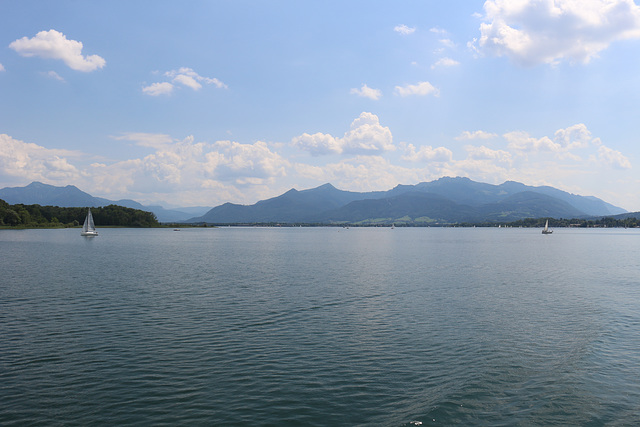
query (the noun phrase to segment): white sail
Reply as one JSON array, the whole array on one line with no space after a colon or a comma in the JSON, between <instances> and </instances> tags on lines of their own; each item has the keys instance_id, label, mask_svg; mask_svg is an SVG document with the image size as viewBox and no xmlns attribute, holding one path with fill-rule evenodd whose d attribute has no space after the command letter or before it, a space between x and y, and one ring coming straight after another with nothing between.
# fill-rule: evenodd
<instances>
[{"instance_id":1,"label":"white sail","mask_svg":"<svg viewBox=\"0 0 640 427\"><path fill-rule=\"evenodd\" d=\"M90 209L89 207L87 215L84 222L81 234L83 236L97 236L98 234L96 230L92 214Z\"/></svg>"},{"instance_id":2,"label":"white sail","mask_svg":"<svg viewBox=\"0 0 640 427\"><path fill-rule=\"evenodd\" d=\"M545 226L543 230L542 229L542 234L550 234L554 231L550 230L549 231L548 224L548 219L545 224Z\"/></svg>"}]
</instances>

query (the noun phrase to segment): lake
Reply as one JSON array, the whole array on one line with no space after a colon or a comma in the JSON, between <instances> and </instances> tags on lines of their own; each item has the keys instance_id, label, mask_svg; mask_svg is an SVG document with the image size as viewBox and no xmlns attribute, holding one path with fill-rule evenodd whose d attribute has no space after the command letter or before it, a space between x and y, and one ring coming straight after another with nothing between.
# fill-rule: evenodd
<instances>
[{"instance_id":1,"label":"lake","mask_svg":"<svg viewBox=\"0 0 640 427\"><path fill-rule=\"evenodd\" d=\"M264 425L337 426L488 425L640 425L640 230L606 229L558 229L546 237L537 229L473 228L280 228L100 229L98 238L83 238L78 230L0 230L0 425Z\"/></svg>"}]
</instances>

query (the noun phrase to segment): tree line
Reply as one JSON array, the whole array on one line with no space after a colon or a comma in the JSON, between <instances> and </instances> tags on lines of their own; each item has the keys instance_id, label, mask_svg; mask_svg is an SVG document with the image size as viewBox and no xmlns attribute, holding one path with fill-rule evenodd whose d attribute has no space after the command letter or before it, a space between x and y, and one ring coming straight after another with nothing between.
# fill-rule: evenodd
<instances>
[{"instance_id":1,"label":"tree line","mask_svg":"<svg viewBox=\"0 0 640 427\"><path fill-rule=\"evenodd\" d=\"M87 207L65 207L17 204L11 205L0 199L0 226L21 227L27 228L38 227L74 227L82 225L87 213ZM96 226L147 227L156 227L160 226L155 214L137 209L128 208L116 205L109 205L102 207L92 207L92 213Z\"/></svg>"},{"instance_id":2,"label":"tree line","mask_svg":"<svg viewBox=\"0 0 640 427\"><path fill-rule=\"evenodd\" d=\"M608 217L585 219L566 219L562 218L558 219L552 218L528 218L510 222L493 222L471 223L465 223L455 224L455 226L468 227L476 226L485 227L496 227L498 226L532 228L543 228L548 219L550 227L555 228L573 227L578 228L640 228L640 214L637 214L639 218L635 217L620 218Z\"/></svg>"}]
</instances>

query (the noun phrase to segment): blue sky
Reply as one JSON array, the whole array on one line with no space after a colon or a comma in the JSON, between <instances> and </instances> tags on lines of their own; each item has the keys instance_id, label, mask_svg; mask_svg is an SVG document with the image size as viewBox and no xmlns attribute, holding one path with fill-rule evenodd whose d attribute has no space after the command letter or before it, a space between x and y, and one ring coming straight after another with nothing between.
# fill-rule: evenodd
<instances>
[{"instance_id":1,"label":"blue sky","mask_svg":"<svg viewBox=\"0 0 640 427\"><path fill-rule=\"evenodd\" d=\"M170 206L215 206L225 202L250 203L280 194L291 188L307 189L329 182L341 189L356 191L387 190L398 184L414 184L447 176L462 176L496 185L510 179L532 185L550 185L576 194L596 196L631 211L640 211L640 146L637 142L640 124L640 7L631 0L355 1L56 1L4 0L0 6L0 187L25 185L35 180L55 185L72 184L96 196Z\"/></svg>"}]
</instances>

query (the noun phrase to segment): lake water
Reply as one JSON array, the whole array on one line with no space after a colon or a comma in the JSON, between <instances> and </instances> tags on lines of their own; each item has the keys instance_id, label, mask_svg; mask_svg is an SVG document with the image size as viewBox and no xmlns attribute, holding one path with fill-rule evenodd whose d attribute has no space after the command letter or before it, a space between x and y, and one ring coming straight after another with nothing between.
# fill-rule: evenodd
<instances>
[{"instance_id":1,"label":"lake water","mask_svg":"<svg viewBox=\"0 0 640 427\"><path fill-rule=\"evenodd\" d=\"M79 230L0 230L0 425L280 425L357 426L464 425L640 425L640 230L602 229L556 229L553 235L542 236L539 229L369 228L214 228L205 229L100 229L98 238L81 238Z\"/></svg>"}]
</instances>

